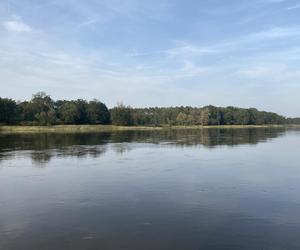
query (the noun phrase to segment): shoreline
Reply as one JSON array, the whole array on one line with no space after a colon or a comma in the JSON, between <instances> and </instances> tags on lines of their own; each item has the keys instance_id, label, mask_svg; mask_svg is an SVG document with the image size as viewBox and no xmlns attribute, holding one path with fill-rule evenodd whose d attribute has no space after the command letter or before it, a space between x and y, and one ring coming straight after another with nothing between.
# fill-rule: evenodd
<instances>
[{"instance_id":1,"label":"shoreline","mask_svg":"<svg viewBox=\"0 0 300 250\"><path fill-rule=\"evenodd\" d=\"M101 132L105 132L128 131L151 131L173 129L173 130L180 129L232 129L255 128L275 128L296 127L300 127L300 125L221 125L203 126L199 125L189 126L173 126L163 125L155 127L149 126L126 126L104 125L65 125L43 126L25 126L11 125L13 126L6 125L2 125L0 128L0 134L29 133L78 133Z\"/></svg>"}]
</instances>

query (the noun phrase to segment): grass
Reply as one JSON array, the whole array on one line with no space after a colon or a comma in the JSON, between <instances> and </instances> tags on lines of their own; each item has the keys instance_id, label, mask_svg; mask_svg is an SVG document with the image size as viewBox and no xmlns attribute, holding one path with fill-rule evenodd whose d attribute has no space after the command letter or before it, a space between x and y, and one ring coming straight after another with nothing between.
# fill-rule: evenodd
<instances>
[{"instance_id":1,"label":"grass","mask_svg":"<svg viewBox=\"0 0 300 250\"><path fill-rule=\"evenodd\" d=\"M57 125L53 126L0 126L0 133L70 133L93 132L104 132L119 131L142 130L148 130L161 129L161 127L141 127L125 126L103 125Z\"/></svg>"},{"instance_id":2,"label":"grass","mask_svg":"<svg viewBox=\"0 0 300 250\"><path fill-rule=\"evenodd\" d=\"M165 125L157 127L145 126L125 126L103 125L57 125L55 126L0 126L0 133L77 133L98 132L102 132L125 131L142 131L170 129L199 129L210 128L208 129L215 128L230 129L234 128L238 129L245 128L257 128L280 127L284 127L287 125L236 125L204 126L171 126Z\"/></svg>"}]
</instances>

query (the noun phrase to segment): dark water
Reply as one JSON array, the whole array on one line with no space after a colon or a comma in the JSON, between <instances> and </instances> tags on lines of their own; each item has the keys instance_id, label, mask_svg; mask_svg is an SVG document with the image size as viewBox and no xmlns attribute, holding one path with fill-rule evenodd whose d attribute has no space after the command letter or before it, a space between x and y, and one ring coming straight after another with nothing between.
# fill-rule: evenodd
<instances>
[{"instance_id":1,"label":"dark water","mask_svg":"<svg viewBox=\"0 0 300 250\"><path fill-rule=\"evenodd\" d=\"M35 135L0 135L0 249L7 250L87 249L114 250L124 249L135 250L153 250L168 249L173 250L232 249L267 250L300 249L300 131L289 129L211 129L195 131L130 132L62 135L45 134Z\"/></svg>"}]
</instances>

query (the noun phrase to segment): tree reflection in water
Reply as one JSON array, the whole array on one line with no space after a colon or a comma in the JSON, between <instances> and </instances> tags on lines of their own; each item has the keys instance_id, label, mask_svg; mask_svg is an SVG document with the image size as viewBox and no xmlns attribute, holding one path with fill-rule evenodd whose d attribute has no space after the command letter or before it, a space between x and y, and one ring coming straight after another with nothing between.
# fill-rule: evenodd
<instances>
[{"instance_id":1,"label":"tree reflection in water","mask_svg":"<svg viewBox=\"0 0 300 250\"><path fill-rule=\"evenodd\" d=\"M177 147L196 146L201 145L205 147L213 148L220 145L235 146L246 144L255 144L268 141L268 140L279 137L286 133L289 129L283 128L238 128L231 129L227 128L211 129L213 128L193 130L195 129L177 130L172 129L149 131L123 131L113 132L91 133L63 134L57 134L53 133L45 134L4 134L0 135L0 161L14 156L13 152L22 150L27 152L31 155L31 159L42 166L50 161L52 157L92 157L98 157L105 153L109 145L112 145L111 149L117 153L129 152L132 148L130 143L139 143L168 144L168 146Z\"/></svg>"}]
</instances>

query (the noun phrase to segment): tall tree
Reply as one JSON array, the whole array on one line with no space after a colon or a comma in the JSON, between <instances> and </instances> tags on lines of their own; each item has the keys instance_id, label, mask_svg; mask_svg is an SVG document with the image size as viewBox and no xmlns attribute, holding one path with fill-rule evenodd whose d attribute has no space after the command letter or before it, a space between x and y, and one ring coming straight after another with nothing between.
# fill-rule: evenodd
<instances>
[{"instance_id":1,"label":"tall tree","mask_svg":"<svg viewBox=\"0 0 300 250\"><path fill-rule=\"evenodd\" d=\"M0 123L8 124L12 124L16 122L18 119L18 111L16 102L14 100L5 98L4 99L0 98Z\"/></svg>"},{"instance_id":2,"label":"tall tree","mask_svg":"<svg viewBox=\"0 0 300 250\"><path fill-rule=\"evenodd\" d=\"M210 112L208 108L204 108L201 112L201 123L204 127L205 126L209 125Z\"/></svg>"},{"instance_id":3,"label":"tall tree","mask_svg":"<svg viewBox=\"0 0 300 250\"><path fill-rule=\"evenodd\" d=\"M185 125L187 120L187 115L185 113L181 112L177 115L176 119L176 123L179 125Z\"/></svg>"},{"instance_id":4,"label":"tall tree","mask_svg":"<svg viewBox=\"0 0 300 250\"><path fill-rule=\"evenodd\" d=\"M49 125L54 124L56 120L56 116L54 107L54 103L50 96L43 92L39 92L36 94L34 94L30 104L31 108L35 114L35 119L39 126L40 125Z\"/></svg>"},{"instance_id":5,"label":"tall tree","mask_svg":"<svg viewBox=\"0 0 300 250\"><path fill-rule=\"evenodd\" d=\"M58 109L58 113L60 121L64 124L76 124L76 122L80 117L80 113L78 108L75 102L71 101L65 101Z\"/></svg>"},{"instance_id":6,"label":"tall tree","mask_svg":"<svg viewBox=\"0 0 300 250\"><path fill-rule=\"evenodd\" d=\"M117 125L122 125L126 126L133 125L133 118L132 109L130 106L126 106L122 104L119 104L111 110L111 114L112 124Z\"/></svg>"},{"instance_id":7,"label":"tall tree","mask_svg":"<svg viewBox=\"0 0 300 250\"><path fill-rule=\"evenodd\" d=\"M105 104L97 100L94 100L89 102L86 109L87 117L88 122L92 124L109 124L110 122L110 113Z\"/></svg>"}]
</instances>

